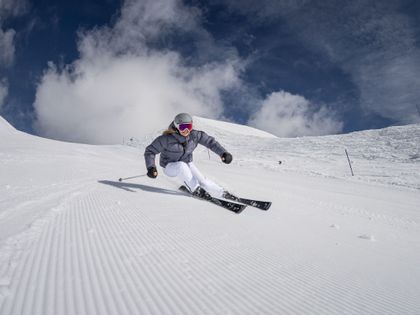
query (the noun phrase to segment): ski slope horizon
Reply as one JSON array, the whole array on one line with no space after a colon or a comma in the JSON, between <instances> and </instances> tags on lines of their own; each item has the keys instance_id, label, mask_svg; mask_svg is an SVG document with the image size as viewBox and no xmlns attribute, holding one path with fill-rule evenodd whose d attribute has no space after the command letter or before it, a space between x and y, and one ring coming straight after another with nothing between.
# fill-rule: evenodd
<instances>
[{"instance_id":1,"label":"ski slope horizon","mask_svg":"<svg viewBox=\"0 0 420 315\"><path fill-rule=\"evenodd\" d=\"M158 179L146 178L143 156L144 147L158 134L140 136L130 145L92 145L62 142L34 136L16 130L0 116L0 314L329 314L420 314L420 308L420 210L420 124L339 135L285 139L245 126L194 117L195 127L215 137L234 157L232 164L224 165L217 156L199 145L193 159L203 173L230 191L244 197L273 201L272 207L266 212L248 206L239 216L209 203L191 198L177 191L177 184L164 176L160 167ZM351 176L345 150L349 153L355 176ZM118 178L141 175L128 181L118 182Z\"/></svg>"}]
</instances>

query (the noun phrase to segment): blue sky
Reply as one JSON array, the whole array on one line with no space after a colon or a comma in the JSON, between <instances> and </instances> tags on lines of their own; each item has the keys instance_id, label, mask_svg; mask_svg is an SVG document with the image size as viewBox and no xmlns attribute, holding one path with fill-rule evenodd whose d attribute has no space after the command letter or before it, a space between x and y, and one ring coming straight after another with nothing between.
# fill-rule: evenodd
<instances>
[{"instance_id":1,"label":"blue sky","mask_svg":"<svg viewBox=\"0 0 420 315\"><path fill-rule=\"evenodd\" d=\"M372 1L250 0L187 0L114 0L58 1L0 0L0 114L19 129L55 139L93 143L116 143L123 137L136 136L165 128L173 114L186 111L196 115L248 124L284 137L330 134L420 122L420 62L420 2L401 0Z\"/></svg>"}]
</instances>

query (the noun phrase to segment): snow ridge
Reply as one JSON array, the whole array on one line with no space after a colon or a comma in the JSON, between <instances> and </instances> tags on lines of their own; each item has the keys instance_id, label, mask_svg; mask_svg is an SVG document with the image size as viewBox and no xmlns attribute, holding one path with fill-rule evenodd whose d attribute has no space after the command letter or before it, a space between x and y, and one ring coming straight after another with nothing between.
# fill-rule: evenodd
<instances>
[{"instance_id":1,"label":"snow ridge","mask_svg":"<svg viewBox=\"0 0 420 315\"><path fill-rule=\"evenodd\" d=\"M1 116L0 117L0 133L10 133L16 131L16 129L10 124Z\"/></svg>"},{"instance_id":2,"label":"snow ridge","mask_svg":"<svg viewBox=\"0 0 420 315\"><path fill-rule=\"evenodd\" d=\"M263 138L237 134L232 138L231 133L219 127L224 123L218 121L217 139L235 155L234 163L249 168L260 167L276 171L291 171L309 175L330 177L379 184L405 187L415 189L420 189L420 173L418 169L420 165L420 124L385 128L386 129L364 131L341 135L314 137L305 137L289 139L283 138ZM355 176L351 178L351 174L346 156L345 149L349 153ZM208 155L205 149L201 149L203 159ZM215 131L208 127L204 130Z\"/></svg>"}]
</instances>

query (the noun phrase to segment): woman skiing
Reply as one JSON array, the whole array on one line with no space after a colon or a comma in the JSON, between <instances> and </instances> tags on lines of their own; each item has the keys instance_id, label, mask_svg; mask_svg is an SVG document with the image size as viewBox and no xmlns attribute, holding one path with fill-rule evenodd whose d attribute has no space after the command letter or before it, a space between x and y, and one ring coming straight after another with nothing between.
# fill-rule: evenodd
<instances>
[{"instance_id":1,"label":"woman skiing","mask_svg":"<svg viewBox=\"0 0 420 315\"><path fill-rule=\"evenodd\" d=\"M202 175L193 162L193 152L199 143L208 148L221 157L222 161L227 164L231 163L232 159L232 155L225 150L214 138L201 131L193 129L193 121L191 116L186 113L179 113L174 119L166 131L160 136L155 139L150 145L146 147L144 155L147 171L147 176L151 178L156 178L158 174L155 164L155 156L160 153L160 166L163 168L165 175L175 178L192 193L200 197L208 197L209 193L215 197L223 197L224 189L217 184Z\"/></svg>"}]
</instances>

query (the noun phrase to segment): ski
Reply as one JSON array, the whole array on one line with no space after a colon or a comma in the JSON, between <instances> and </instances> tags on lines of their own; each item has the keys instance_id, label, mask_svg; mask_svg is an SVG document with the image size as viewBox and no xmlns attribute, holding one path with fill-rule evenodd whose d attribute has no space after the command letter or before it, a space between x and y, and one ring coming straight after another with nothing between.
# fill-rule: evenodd
<instances>
[{"instance_id":1,"label":"ski","mask_svg":"<svg viewBox=\"0 0 420 315\"><path fill-rule=\"evenodd\" d=\"M196 196L192 194L191 193L185 186L181 186L180 188L179 186L179 190L189 194L191 196L198 199L208 201L223 208L231 211L238 214L242 212L246 207L246 205L217 198L213 197L209 195L202 197Z\"/></svg>"},{"instance_id":2,"label":"ski","mask_svg":"<svg viewBox=\"0 0 420 315\"><path fill-rule=\"evenodd\" d=\"M263 201L247 199L238 197L230 193L225 191L223 197L224 198L230 200L247 205L263 210L267 211L270 207L272 203L267 201Z\"/></svg>"}]
</instances>

